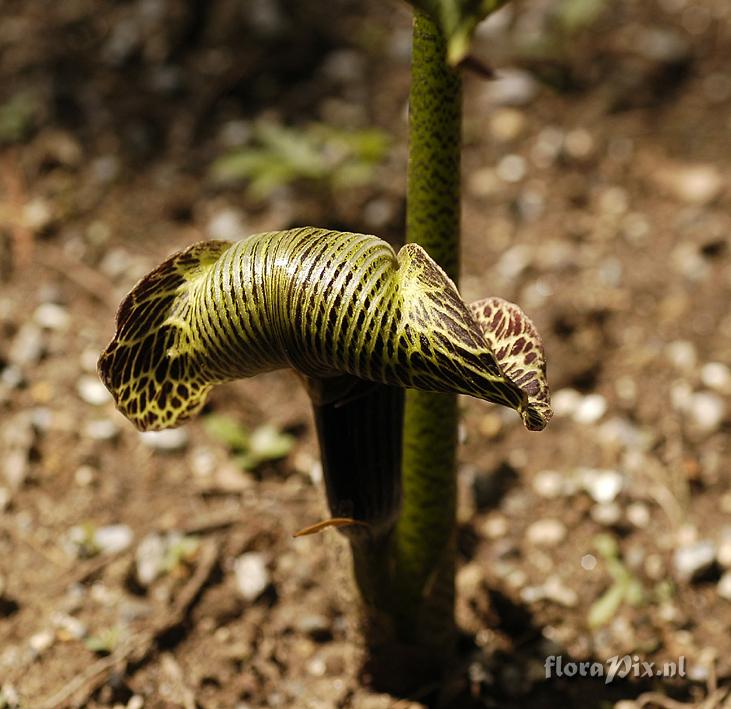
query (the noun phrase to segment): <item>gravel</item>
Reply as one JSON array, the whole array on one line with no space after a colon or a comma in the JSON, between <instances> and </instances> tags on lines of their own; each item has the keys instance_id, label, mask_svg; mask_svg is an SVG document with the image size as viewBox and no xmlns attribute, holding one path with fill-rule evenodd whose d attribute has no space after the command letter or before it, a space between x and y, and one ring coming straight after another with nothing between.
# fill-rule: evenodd
<instances>
[{"instance_id":1,"label":"gravel","mask_svg":"<svg viewBox=\"0 0 731 709\"><path fill-rule=\"evenodd\" d=\"M183 428L177 428L158 431L141 432L139 435L144 445L161 452L176 452L184 450L188 444L188 432Z\"/></svg>"},{"instance_id":2,"label":"gravel","mask_svg":"<svg viewBox=\"0 0 731 709\"><path fill-rule=\"evenodd\" d=\"M701 540L692 544L681 546L675 550L673 557L673 564L676 576L681 581L687 582L696 578L701 575L711 567L715 560L717 551L716 546L712 540Z\"/></svg>"},{"instance_id":3,"label":"gravel","mask_svg":"<svg viewBox=\"0 0 731 709\"><path fill-rule=\"evenodd\" d=\"M583 487L596 503L604 504L613 502L624 486L624 478L622 474L615 470L593 469L584 469L581 476Z\"/></svg>"},{"instance_id":4,"label":"gravel","mask_svg":"<svg viewBox=\"0 0 731 709\"><path fill-rule=\"evenodd\" d=\"M238 557L234 563L234 570L236 587L241 596L247 601L253 602L261 595L270 583L270 578L267 566L267 556L260 552L248 552Z\"/></svg>"},{"instance_id":5,"label":"gravel","mask_svg":"<svg viewBox=\"0 0 731 709\"><path fill-rule=\"evenodd\" d=\"M540 546L551 547L558 545L566 538L567 534L566 526L560 520L551 518L545 518L536 521L529 526L526 532L526 538L529 543Z\"/></svg>"}]
</instances>

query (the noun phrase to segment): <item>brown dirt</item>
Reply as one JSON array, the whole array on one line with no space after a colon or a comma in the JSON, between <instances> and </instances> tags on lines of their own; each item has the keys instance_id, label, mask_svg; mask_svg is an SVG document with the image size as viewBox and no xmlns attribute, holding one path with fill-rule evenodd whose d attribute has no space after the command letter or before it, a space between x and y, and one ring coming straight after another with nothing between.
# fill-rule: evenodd
<instances>
[{"instance_id":1,"label":"brown dirt","mask_svg":"<svg viewBox=\"0 0 731 709\"><path fill-rule=\"evenodd\" d=\"M280 2L282 29L270 37L244 18L238 2L6 2L0 10L0 105L25 92L34 106L27 132L0 154L0 446L6 479L0 479L0 705L44 706L323 707L408 707L412 703L362 688L356 606L349 580L347 550L335 531L293 540L293 532L325 516L307 399L290 373L278 372L216 390L207 411L230 414L250 429L270 421L297 436L293 453L250 474L234 468L223 445L193 421L183 448L167 453L148 447L107 401L94 406L78 389L93 375L94 357L112 335L114 307L137 278L168 254L236 218L244 234L307 223L373 232L397 241L402 229L409 16L398 4ZM563 394L564 410L541 436L525 433L514 416L465 399L460 467L460 562L457 615L465 634L456 667L441 689L455 707L509 706L679 706L648 691L700 706L721 706L731 684L731 602L721 593L731 527L730 383L718 380L731 361L731 191L731 97L729 8L726 1L633 3L626 0L572 38L556 33L540 58L522 46L547 4L523 1L506 25L480 32L474 52L488 62L542 74L553 83L509 107L497 105L496 85L469 74L466 83L463 291L467 300L495 294L522 304L545 336L552 390ZM392 149L370 185L342 193L297 183L261 202L247 197L242 186L219 187L207 177L208 165L224 149L223 126L260 117L296 125L313 120L383 128L394 136ZM687 657L688 678L667 679L544 678L544 660L560 653L567 662L629 654L656 664ZM602 531L618 540L621 566L643 587L643 603L622 603L599 628L588 627L587 613L613 580L594 542ZM135 578L135 552L145 535L172 531L197 536L197 551L145 588ZM134 534L130 547L79 559L69 551L69 529L124 524ZM234 560L250 550L264 553L270 582L258 599L246 602L236 590ZM673 562L676 550L704 540L723 547L727 553L688 581ZM598 506L579 481L587 469L619 472L624 486L612 504ZM565 539L535 543L530 524L557 520ZM567 392L601 407L607 411L582 419ZM85 639L115 632L106 654L89 650ZM559 472L562 491L545 491L546 471ZM435 687L426 687L413 703L434 704ZM112 428L106 440L92 430L97 421ZM708 425L704 418L717 404L726 410ZM690 193L700 179L707 192Z\"/></svg>"}]
</instances>

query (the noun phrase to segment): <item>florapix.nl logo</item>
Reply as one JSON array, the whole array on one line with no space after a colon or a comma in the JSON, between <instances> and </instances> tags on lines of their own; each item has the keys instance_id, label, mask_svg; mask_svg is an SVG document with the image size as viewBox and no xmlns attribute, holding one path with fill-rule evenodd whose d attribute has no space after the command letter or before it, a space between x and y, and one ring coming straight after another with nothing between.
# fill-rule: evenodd
<instances>
[{"instance_id":1,"label":"florapix.nl logo","mask_svg":"<svg viewBox=\"0 0 731 709\"><path fill-rule=\"evenodd\" d=\"M561 677L602 677L607 684L618 678L632 677L637 678L686 678L686 656L679 656L676 661L671 661L660 664L643 660L637 655L612 656L603 662L597 661L577 661L571 660L565 661L561 655L547 656L544 665L546 678Z\"/></svg>"}]
</instances>

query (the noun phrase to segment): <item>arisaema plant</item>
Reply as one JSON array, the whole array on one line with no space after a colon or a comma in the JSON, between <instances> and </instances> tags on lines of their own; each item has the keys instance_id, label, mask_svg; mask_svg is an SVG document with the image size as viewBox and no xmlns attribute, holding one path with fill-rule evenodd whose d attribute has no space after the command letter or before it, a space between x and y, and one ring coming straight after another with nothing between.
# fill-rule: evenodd
<instances>
[{"instance_id":1,"label":"arisaema plant","mask_svg":"<svg viewBox=\"0 0 731 709\"><path fill-rule=\"evenodd\" d=\"M542 430L551 416L542 342L528 317L515 305L494 297L466 305L456 287L459 259L461 83L457 62L464 56L461 38L498 2L415 1L407 204L407 243L398 253L376 236L307 228L252 235L236 243L217 241L197 243L169 258L136 285L118 309L116 334L99 359L99 372L121 411L142 431L176 426L200 410L214 384L286 367L298 373L312 401L332 522L350 539L356 583L362 599L365 632L375 672L383 669L403 687L433 674L451 656L455 635L454 602L457 394L465 394L515 409L529 430ZM454 40L461 49L447 52Z\"/></svg>"}]
</instances>

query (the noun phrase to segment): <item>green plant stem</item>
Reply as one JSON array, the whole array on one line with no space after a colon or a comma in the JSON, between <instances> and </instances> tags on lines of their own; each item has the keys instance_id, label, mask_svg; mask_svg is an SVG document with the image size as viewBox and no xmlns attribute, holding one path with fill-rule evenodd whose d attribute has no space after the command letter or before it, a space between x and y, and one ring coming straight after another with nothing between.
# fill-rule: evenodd
<instances>
[{"instance_id":1,"label":"green plant stem","mask_svg":"<svg viewBox=\"0 0 731 709\"><path fill-rule=\"evenodd\" d=\"M396 627L400 639L434 648L445 654L449 653L453 634L456 481L455 464L457 437L457 404L456 395L411 391L406 394L402 474L403 504L394 539ZM416 11L414 23L409 123L410 136L407 193L407 241L421 244L456 283L459 270L461 95L461 81L457 71L447 65L445 40L433 21Z\"/></svg>"}]
</instances>

